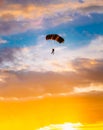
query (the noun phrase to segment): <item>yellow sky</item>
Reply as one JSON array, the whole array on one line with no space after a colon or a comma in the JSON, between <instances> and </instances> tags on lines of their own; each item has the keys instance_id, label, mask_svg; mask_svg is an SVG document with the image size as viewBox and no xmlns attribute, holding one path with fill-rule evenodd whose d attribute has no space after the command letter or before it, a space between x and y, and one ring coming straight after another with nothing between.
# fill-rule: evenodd
<instances>
[{"instance_id":1,"label":"yellow sky","mask_svg":"<svg viewBox=\"0 0 103 130\"><path fill-rule=\"evenodd\" d=\"M83 124L85 122L87 122L86 126L85 124L82 129L89 130L89 125L91 124L95 124L95 122L99 122L100 121L103 114L102 109L103 111L103 105L101 105L101 103L102 101L99 102L95 100L99 100L98 98L94 100L91 98L90 97L86 98L81 96L74 97L70 96L72 97L59 97L45 98L37 100L31 101L1 101L0 104L0 130L24 130L34 130L45 127L45 126L49 126L52 124L63 124L67 122L72 122L76 123L79 122ZM98 127L93 127L93 130L97 130ZM101 130L103 129L98 129Z\"/></svg>"}]
</instances>

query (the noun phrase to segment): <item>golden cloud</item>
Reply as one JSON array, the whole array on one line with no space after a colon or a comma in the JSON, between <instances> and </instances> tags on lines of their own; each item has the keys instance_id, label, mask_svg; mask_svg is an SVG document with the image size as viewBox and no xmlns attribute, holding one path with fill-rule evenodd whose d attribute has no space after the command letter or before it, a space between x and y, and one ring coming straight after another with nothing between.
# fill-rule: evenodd
<instances>
[{"instance_id":1,"label":"golden cloud","mask_svg":"<svg viewBox=\"0 0 103 130\"><path fill-rule=\"evenodd\" d=\"M53 28L55 26L61 25L60 24L69 22L75 19L75 12L78 14L84 15L88 15L93 12L98 13L102 13L103 11L102 9L103 3L101 0L97 1L90 1L82 2L82 3L77 1L71 2L73 1L67 1L65 2L61 0L61 2L59 1L51 3L53 2L51 2L48 4L45 3L48 1L40 2L42 1L38 1L38 2L34 0L33 2L31 1L24 1L26 2L18 1L19 2L15 1L10 0L12 1L4 1L4 4L2 1L2 5L0 9L0 20L1 18L0 25L0 32L2 35L13 34L21 32L24 32L31 29L41 29L50 27L52 24ZM48 24L47 22L48 20Z\"/></svg>"}]
</instances>

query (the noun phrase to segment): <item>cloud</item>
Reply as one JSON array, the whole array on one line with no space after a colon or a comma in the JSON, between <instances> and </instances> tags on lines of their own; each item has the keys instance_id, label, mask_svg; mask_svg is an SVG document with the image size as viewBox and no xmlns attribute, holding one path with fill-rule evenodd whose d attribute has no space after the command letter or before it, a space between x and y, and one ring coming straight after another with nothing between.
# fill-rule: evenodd
<instances>
[{"instance_id":1,"label":"cloud","mask_svg":"<svg viewBox=\"0 0 103 130\"><path fill-rule=\"evenodd\" d=\"M2 101L2 102L7 101L7 102L13 102L13 101L16 101L16 102L27 102L27 101L35 101L35 100L41 100L41 99L47 98L47 97L52 97L56 95L53 95L49 93L43 95L33 96L33 97L31 97L29 96L29 97L0 97L0 102ZM57 96L57 95L56 96Z\"/></svg>"},{"instance_id":2,"label":"cloud","mask_svg":"<svg viewBox=\"0 0 103 130\"><path fill-rule=\"evenodd\" d=\"M71 64L73 71L63 71L59 72L53 71L55 72L46 71L48 72L44 71L36 72L36 70L34 71L21 71L9 70L6 72L2 73L2 77L5 76L5 83L2 85L6 86L6 88L5 90L1 90L0 94L3 96L2 94L7 95L18 96L18 94L24 96L29 96L33 95L38 96L36 95L41 95L49 93L52 95L66 96L70 94L83 93L88 93L93 91L98 92L100 91L101 93L103 90L103 60L99 60L83 59L75 59ZM5 91L5 93L2 93L2 91ZM12 91L14 93L11 93L11 89ZM14 85L15 87L15 88L13 87Z\"/></svg>"},{"instance_id":3,"label":"cloud","mask_svg":"<svg viewBox=\"0 0 103 130\"><path fill-rule=\"evenodd\" d=\"M63 95L67 95L72 93L77 94L75 93L80 93L78 90L81 88L81 94L86 92L86 93L94 91L99 92L97 91L102 91L103 81L103 69L102 44L102 40L103 40L101 36L98 37L89 44L88 45L73 51L64 46L55 46L55 54L54 56L50 54L51 50L51 46L45 42L44 37L43 35L42 37L38 39L38 44L35 46L23 48L15 48L10 49L10 48L1 49L0 53L0 67L2 70L6 70L1 74L2 85L1 83L0 86L5 87L5 89L1 90L0 95L2 96L6 95L17 96L25 96L42 95L48 93L53 94L57 94L63 96ZM42 39L42 43L41 45L41 41Z\"/></svg>"},{"instance_id":4,"label":"cloud","mask_svg":"<svg viewBox=\"0 0 103 130\"><path fill-rule=\"evenodd\" d=\"M81 88L80 86L80 88L76 87L74 87L74 91L73 92L74 94L78 93L78 94L82 93L83 94L84 93L95 92L99 93L97 92L102 92L103 90L103 86L99 86L99 85L96 86L92 84L93 85L88 86L90 87L85 87Z\"/></svg>"},{"instance_id":5,"label":"cloud","mask_svg":"<svg viewBox=\"0 0 103 130\"><path fill-rule=\"evenodd\" d=\"M1 0L0 2L0 6L2 6L4 4L4 0Z\"/></svg>"},{"instance_id":6,"label":"cloud","mask_svg":"<svg viewBox=\"0 0 103 130\"><path fill-rule=\"evenodd\" d=\"M65 123L63 124L51 124L48 126L46 126L42 128L36 129L37 130L45 130L48 129L46 130L58 129L56 130L62 129L60 130L65 129L74 129L81 128L79 127L83 125L80 123L74 123L76 124L70 123Z\"/></svg>"},{"instance_id":7,"label":"cloud","mask_svg":"<svg viewBox=\"0 0 103 130\"><path fill-rule=\"evenodd\" d=\"M24 21L26 20L22 21L12 20L8 21L7 19L9 18L5 17L7 18L5 22L5 20L2 20L0 23L0 34L3 35L7 35L21 33L31 29L32 31L33 27L35 29L42 29L42 26L41 19L39 19L31 21Z\"/></svg>"},{"instance_id":8,"label":"cloud","mask_svg":"<svg viewBox=\"0 0 103 130\"><path fill-rule=\"evenodd\" d=\"M93 37L95 38L89 42L88 45L81 47L78 49L77 48L73 54L74 49L73 51L71 51L73 55L71 56L73 57L82 58L86 57L84 58L98 59L96 58L101 59L103 56L103 48L102 50L103 46L103 43L102 45L103 40L103 36L95 36L97 37Z\"/></svg>"},{"instance_id":9,"label":"cloud","mask_svg":"<svg viewBox=\"0 0 103 130\"><path fill-rule=\"evenodd\" d=\"M44 35L42 37L38 39L38 44L35 46L23 48L11 49L6 48L0 51L0 57L1 55L0 62L0 69L5 70L2 74L1 77L3 82L2 82L1 86L6 86L6 90L4 95L8 95L8 94L13 96L17 95L18 97L17 90L21 96L23 91L25 97L25 95L31 96L29 95L41 95L45 93L56 94L54 93L61 95L61 96L70 94L71 93L75 93L80 91L78 91L81 87L81 93L93 91L102 91L103 81L103 62L102 55L100 55L102 47L102 37L99 37L86 46L80 49L74 50L74 51L64 47L60 47L56 46L56 51L54 56L50 54L51 48L43 39ZM11 95L11 88L13 92ZM1 96L3 94L1 90ZM42 40L42 44L40 44L41 42L40 41ZM15 88L12 87L15 86ZM2 78L5 77L7 78Z\"/></svg>"},{"instance_id":10,"label":"cloud","mask_svg":"<svg viewBox=\"0 0 103 130\"><path fill-rule=\"evenodd\" d=\"M94 5L96 6L92 5L90 6L86 6L88 7L82 8L80 10L81 14L85 14L96 13L103 13L103 6L102 5L98 6Z\"/></svg>"},{"instance_id":11,"label":"cloud","mask_svg":"<svg viewBox=\"0 0 103 130\"><path fill-rule=\"evenodd\" d=\"M10 1L6 0L5 1L6 3L11 4L11 3L14 4L19 4L23 5L27 4L25 5L29 4L33 4L37 5L44 6L52 4L55 4L64 3L64 0L55 0L57 1L54 0L50 1L46 0L40 1L42 0L35 1L37 0L25 0L25 2L23 1L17 0L19 1L13 0L8 0ZM83 0L70 0L70 2L78 2L82 3L85 1ZM68 0L65 0L65 2L68 2Z\"/></svg>"},{"instance_id":12,"label":"cloud","mask_svg":"<svg viewBox=\"0 0 103 130\"><path fill-rule=\"evenodd\" d=\"M89 64L91 65L90 62L95 62L95 59L101 59L101 61L98 60L97 63L100 62L102 63L103 53L103 37L101 36L99 36L94 39L87 45L80 48L74 49L74 50L69 48L64 45L61 46L57 44L55 44L52 46L47 42L49 41L45 41L45 36L40 37L39 38L36 45L35 46L20 48L9 48L1 49L0 54L0 66L1 68L10 70L17 71L23 70L28 71L47 72L47 71L58 72L69 71L73 71L74 67L73 69L71 62L73 60L78 63L81 64L83 61L85 64L85 61ZM55 56L51 55L51 48L54 47L55 47ZM84 58L84 62L83 60Z\"/></svg>"},{"instance_id":13,"label":"cloud","mask_svg":"<svg viewBox=\"0 0 103 130\"><path fill-rule=\"evenodd\" d=\"M101 130L103 127L103 123L101 122L97 122L99 123L91 124L85 124L77 123L73 124L75 123L71 123L57 124L51 124L48 126L46 126L35 130L42 130L49 129L47 130L58 129L56 130L62 129L60 130L65 129L84 129L82 128L87 129L94 129L92 128L96 129L100 128Z\"/></svg>"},{"instance_id":14,"label":"cloud","mask_svg":"<svg viewBox=\"0 0 103 130\"><path fill-rule=\"evenodd\" d=\"M53 0L51 1L45 0L41 1L41 0L36 1L38 0L25 0L25 2L20 0L16 1L18 0L8 0L10 1L6 0L5 1L6 3L11 4L20 4L24 6L29 4L33 4L39 6L46 6L50 4L57 4L61 2L63 2L63 0L55 0L57 1ZM67 0L66 1L67 3Z\"/></svg>"},{"instance_id":15,"label":"cloud","mask_svg":"<svg viewBox=\"0 0 103 130\"><path fill-rule=\"evenodd\" d=\"M51 55L51 45L46 42L44 36L40 36L38 40L37 45L31 47L19 48L5 48L0 50L0 69L5 71L0 75L0 76L2 83L0 86L5 87L5 89L2 89L0 93L1 96L7 95L16 96L22 96L22 92L24 96L26 96L41 95L45 93L64 95L65 95L72 93L76 93L81 87L81 93L93 91L102 91L103 81L103 59L102 46L103 37L99 36L94 39L87 45L77 49L73 50L67 47L63 46L58 46L58 44L54 45L55 47L55 55Z\"/></svg>"},{"instance_id":16,"label":"cloud","mask_svg":"<svg viewBox=\"0 0 103 130\"><path fill-rule=\"evenodd\" d=\"M9 63L13 61L15 59L14 55L16 51L17 50L19 50L17 48L11 49L13 48L0 48L0 65L1 67L4 62L8 67L9 67ZM7 65L7 64L8 64L8 65Z\"/></svg>"},{"instance_id":17,"label":"cloud","mask_svg":"<svg viewBox=\"0 0 103 130\"><path fill-rule=\"evenodd\" d=\"M102 78L103 80L103 60L96 60L82 59L78 59L76 60L75 60L73 64L72 63L74 70L76 70L78 72L82 73L82 76L87 79L88 77L88 80L93 80L95 82L99 82L97 81L102 82L103 82Z\"/></svg>"},{"instance_id":18,"label":"cloud","mask_svg":"<svg viewBox=\"0 0 103 130\"><path fill-rule=\"evenodd\" d=\"M55 123L54 121L57 121L57 124L64 122L81 122L81 123L90 125L92 123L96 124L96 122L100 122L103 121L103 92L93 93L93 92L91 93L70 95L62 96L58 96L51 94L45 95L44 97L40 96L35 97L35 95L33 96L29 96L23 97L23 94L21 98L14 96L15 97L11 96L12 97L6 95L5 97L0 97L0 102L3 106L4 102L8 107L10 104L12 110L14 110L17 108L18 108L16 112L17 114L18 112L21 117L24 110L25 108L25 113L30 112L29 115L30 120L31 114L34 115L37 113L37 116L38 118L38 114L36 110L37 110L40 112L39 119L36 121L40 121L40 117L41 118L45 121L48 119L46 118L52 119L50 123ZM14 115L14 111L11 111L11 113L9 112L10 115ZM6 110L6 106L5 108L1 108L1 109ZM60 120L58 120L58 115L60 118ZM28 105L30 107L24 107ZM20 110L21 113L20 114L18 110ZM48 114L51 115L48 117ZM43 114L43 115L40 114L44 113ZM54 120L54 116L55 118L55 120ZM38 129L40 127L39 125ZM77 108L76 110L74 109ZM62 110L64 109L65 111ZM22 110L21 108L22 106ZM6 114L5 116L7 116ZM16 92L17 94L17 91ZM60 109L61 108L63 109ZM4 117L4 114L3 115ZM70 116L67 116L68 115ZM49 117L52 117L50 118Z\"/></svg>"},{"instance_id":19,"label":"cloud","mask_svg":"<svg viewBox=\"0 0 103 130\"><path fill-rule=\"evenodd\" d=\"M60 0L47 2L47 0L42 1L40 0L39 1L33 0L26 0L25 2L21 1L12 0L8 1L5 1L0 10L1 14L0 12L0 34L5 35L9 34L13 34L28 31L26 30L37 29L42 29L47 27L51 27L57 26L61 24L70 22L72 19L72 21L75 20L76 15L74 14L77 13L83 15L83 16L86 15L93 13L103 13L102 7L103 5L103 1L99 0L98 2L96 1L90 1L86 0L86 1L81 3L80 1L66 1L64 2L63 0L59 1ZM32 13L35 12L37 13ZM49 26L46 26L47 25Z\"/></svg>"},{"instance_id":20,"label":"cloud","mask_svg":"<svg viewBox=\"0 0 103 130\"><path fill-rule=\"evenodd\" d=\"M84 3L86 1L84 0L79 0L80 3Z\"/></svg>"},{"instance_id":21,"label":"cloud","mask_svg":"<svg viewBox=\"0 0 103 130\"><path fill-rule=\"evenodd\" d=\"M6 76L1 74L0 75L0 84L5 82L6 78Z\"/></svg>"},{"instance_id":22,"label":"cloud","mask_svg":"<svg viewBox=\"0 0 103 130\"><path fill-rule=\"evenodd\" d=\"M4 44L8 42L8 41L0 38L0 44Z\"/></svg>"}]
</instances>

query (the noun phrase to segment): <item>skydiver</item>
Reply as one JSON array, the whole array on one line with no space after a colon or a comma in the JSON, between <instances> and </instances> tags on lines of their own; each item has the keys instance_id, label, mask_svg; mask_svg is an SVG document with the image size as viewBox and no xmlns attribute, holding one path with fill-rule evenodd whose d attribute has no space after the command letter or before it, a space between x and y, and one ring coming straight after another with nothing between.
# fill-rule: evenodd
<instances>
[{"instance_id":1,"label":"skydiver","mask_svg":"<svg viewBox=\"0 0 103 130\"><path fill-rule=\"evenodd\" d=\"M54 50L55 51L53 47L51 54L54 54Z\"/></svg>"}]
</instances>

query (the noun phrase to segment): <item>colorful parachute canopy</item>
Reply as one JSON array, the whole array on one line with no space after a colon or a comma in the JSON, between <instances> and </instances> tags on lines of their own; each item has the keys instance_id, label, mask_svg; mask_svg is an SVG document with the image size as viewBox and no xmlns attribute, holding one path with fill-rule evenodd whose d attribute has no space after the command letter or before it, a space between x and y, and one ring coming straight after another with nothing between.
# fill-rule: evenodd
<instances>
[{"instance_id":1,"label":"colorful parachute canopy","mask_svg":"<svg viewBox=\"0 0 103 130\"><path fill-rule=\"evenodd\" d=\"M63 43L64 41L64 39L60 36L57 34L49 34L46 36L46 40L55 40L60 43Z\"/></svg>"}]
</instances>

